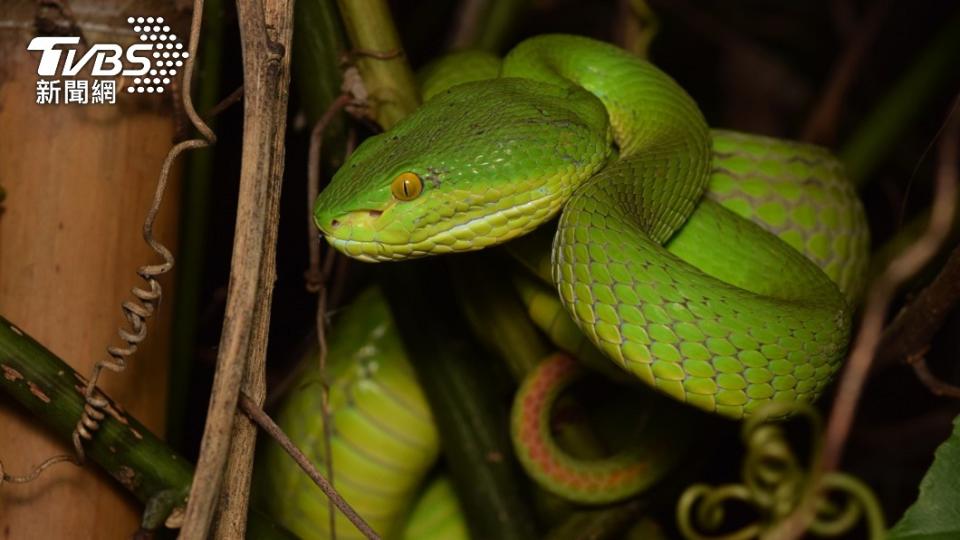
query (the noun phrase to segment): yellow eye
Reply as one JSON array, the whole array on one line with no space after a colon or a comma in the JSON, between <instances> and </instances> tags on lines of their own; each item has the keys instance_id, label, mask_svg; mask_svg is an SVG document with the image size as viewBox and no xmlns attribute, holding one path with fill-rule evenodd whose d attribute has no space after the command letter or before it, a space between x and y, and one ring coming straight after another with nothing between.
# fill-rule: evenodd
<instances>
[{"instance_id":1,"label":"yellow eye","mask_svg":"<svg viewBox=\"0 0 960 540\"><path fill-rule=\"evenodd\" d=\"M423 182L417 174L410 172L404 172L395 177L391 185L391 190L394 197L399 200L404 201L409 201L418 197L421 193L423 189Z\"/></svg>"}]
</instances>

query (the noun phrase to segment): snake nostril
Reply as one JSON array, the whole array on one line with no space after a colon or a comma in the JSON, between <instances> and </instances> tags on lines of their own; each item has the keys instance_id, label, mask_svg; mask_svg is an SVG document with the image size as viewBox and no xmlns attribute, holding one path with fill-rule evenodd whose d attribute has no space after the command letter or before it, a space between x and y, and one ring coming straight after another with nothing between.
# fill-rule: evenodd
<instances>
[{"instance_id":1,"label":"snake nostril","mask_svg":"<svg viewBox=\"0 0 960 540\"><path fill-rule=\"evenodd\" d=\"M347 228L351 228L355 226L363 227L370 225L370 220L378 218L384 213L380 210L373 210L361 209L339 214L337 218L329 218L327 230L332 231L342 227Z\"/></svg>"}]
</instances>

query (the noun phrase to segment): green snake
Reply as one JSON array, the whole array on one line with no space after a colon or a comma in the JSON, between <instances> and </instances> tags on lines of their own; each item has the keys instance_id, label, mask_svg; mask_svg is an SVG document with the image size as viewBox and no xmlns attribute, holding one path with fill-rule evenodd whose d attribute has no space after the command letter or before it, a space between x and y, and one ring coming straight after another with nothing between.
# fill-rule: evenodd
<instances>
[{"instance_id":1,"label":"green snake","mask_svg":"<svg viewBox=\"0 0 960 540\"><path fill-rule=\"evenodd\" d=\"M560 215L552 241L549 270L564 309L591 343L615 364L660 393L706 411L739 420L771 401L812 401L822 392L840 365L848 344L853 302L860 292L869 239L863 209L836 160L822 148L732 132L710 130L694 101L671 78L651 64L610 45L575 36L549 35L525 40L500 61L486 59L480 74L435 76L439 82L425 88L426 104L393 128L362 143L315 202L314 221L332 246L349 256L366 261L390 261L491 247L521 237ZM513 434L522 462L543 485L576 501L598 502L591 494L625 472L615 467L601 481L551 443L548 422L528 420L529 431L515 417ZM531 396L543 404L568 377L552 377L554 387L527 381L519 393L518 406ZM638 473L632 489L619 490L625 497L652 481ZM649 476L663 472L646 462ZM526 408L544 415L548 406ZM533 375L552 373L548 365Z\"/></svg>"}]
</instances>

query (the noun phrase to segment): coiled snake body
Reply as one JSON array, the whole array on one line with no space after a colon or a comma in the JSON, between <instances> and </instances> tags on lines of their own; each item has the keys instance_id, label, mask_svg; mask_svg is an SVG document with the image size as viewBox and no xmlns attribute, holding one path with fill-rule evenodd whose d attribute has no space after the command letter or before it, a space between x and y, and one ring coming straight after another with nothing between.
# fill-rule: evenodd
<instances>
[{"instance_id":1,"label":"coiled snake body","mask_svg":"<svg viewBox=\"0 0 960 540\"><path fill-rule=\"evenodd\" d=\"M836 161L824 149L733 132L710 131L696 104L671 78L649 63L612 46L580 37L549 35L523 41L484 76L449 77L427 89L428 103L386 133L367 139L340 170L315 203L315 222L331 244L347 255L367 261L383 261L486 248L522 236L562 213L552 244L551 274L564 307L591 342L615 363L661 393L698 408L732 418L742 418L769 401L814 401L836 372L848 345L852 300L858 295L869 240L862 208Z\"/></svg>"}]
</instances>

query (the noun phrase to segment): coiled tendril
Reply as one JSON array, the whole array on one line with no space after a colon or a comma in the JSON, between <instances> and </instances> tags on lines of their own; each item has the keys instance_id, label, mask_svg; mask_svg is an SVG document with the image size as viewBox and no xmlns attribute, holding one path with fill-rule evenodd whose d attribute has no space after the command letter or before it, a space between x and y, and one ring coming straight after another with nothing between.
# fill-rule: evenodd
<instances>
[{"instance_id":1,"label":"coiled tendril","mask_svg":"<svg viewBox=\"0 0 960 540\"><path fill-rule=\"evenodd\" d=\"M885 528L881 509L870 489L859 480L847 474L833 472L820 476L819 483L812 472L818 470L822 438L820 416L809 405L773 403L763 408L743 423L742 437L746 450L741 472L742 483L717 486L698 484L688 487L677 503L677 525L686 540L741 540L779 538L785 531L788 518L796 512L810 512L806 523L809 533L824 537L837 536L848 531L866 516L870 538L882 538ZM791 448L782 425L774 422L792 415L805 419L809 424L812 440L809 463L805 470ZM730 532L724 532L728 506L736 501L752 507L758 515L756 520Z\"/></svg>"}]
</instances>

